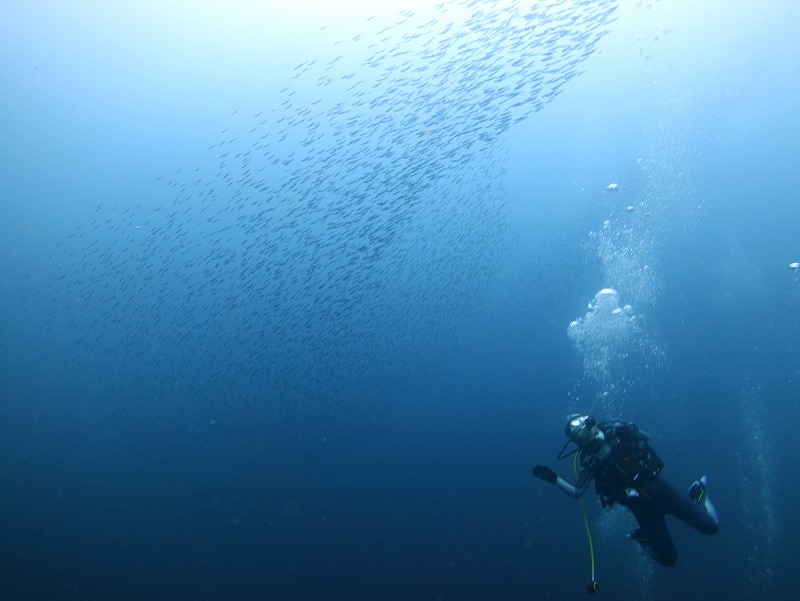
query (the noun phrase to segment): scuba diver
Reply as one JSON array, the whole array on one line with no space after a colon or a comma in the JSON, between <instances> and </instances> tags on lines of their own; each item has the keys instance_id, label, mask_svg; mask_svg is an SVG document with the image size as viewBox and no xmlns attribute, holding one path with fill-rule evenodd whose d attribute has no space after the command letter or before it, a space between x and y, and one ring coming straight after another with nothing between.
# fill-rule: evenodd
<instances>
[{"instance_id":1,"label":"scuba diver","mask_svg":"<svg viewBox=\"0 0 800 601\"><path fill-rule=\"evenodd\" d=\"M666 567L676 564L677 553L665 521L665 515L672 515L704 534L711 535L718 531L718 517L706 491L707 480L704 476L692 484L686 496L659 476L664 464L649 445L650 435L635 424L613 421L597 423L593 417L586 415L572 415L564 431L568 439L559 456L559 460L569 455L564 453L571 441L576 444L576 481L573 485L561 478L550 467L535 465L532 475L555 485L569 496L580 498L594 478L596 491L603 507L610 507L617 503L629 508L639 526L627 536L638 543L657 561Z\"/></svg>"}]
</instances>

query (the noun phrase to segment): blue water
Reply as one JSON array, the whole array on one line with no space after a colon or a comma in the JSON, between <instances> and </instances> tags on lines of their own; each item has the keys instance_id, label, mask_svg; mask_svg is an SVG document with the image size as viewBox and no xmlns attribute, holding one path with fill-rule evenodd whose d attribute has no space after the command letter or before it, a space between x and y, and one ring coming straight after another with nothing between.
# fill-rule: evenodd
<instances>
[{"instance_id":1,"label":"blue water","mask_svg":"<svg viewBox=\"0 0 800 601\"><path fill-rule=\"evenodd\" d=\"M652 433L668 479L681 489L705 473L722 525L713 538L671 521L679 558L675 568L658 567L623 535L635 525L624 509L602 510L591 493L585 499L602 596L618 599L791 599L800 523L795 519L800 377L800 288L797 185L800 152L798 7L792 2L574 1L557 3L516 0L351 4L223 2L99 4L39 0L2 8L2 162L0 414L0 588L3 599L564 599L584 597L592 566L579 505L530 475L531 465L544 462L569 478L570 462L557 462L566 416L574 411L635 421Z\"/></svg>"}]
</instances>

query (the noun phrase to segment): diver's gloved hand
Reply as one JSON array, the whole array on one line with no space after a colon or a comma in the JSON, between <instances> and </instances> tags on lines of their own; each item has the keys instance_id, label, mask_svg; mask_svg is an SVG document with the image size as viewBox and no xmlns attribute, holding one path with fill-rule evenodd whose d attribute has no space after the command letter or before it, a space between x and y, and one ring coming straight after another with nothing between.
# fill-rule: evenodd
<instances>
[{"instance_id":1,"label":"diver's gloved hand","mask_svg":"<svg viewBox=\"0 0 800 601\"><path fill-rule=\"evenodd\" d=\"M546 466L541 465L537 465L532 468L533 476L541 479L553 484L557 481L558 476L553 470Z\"/></svg>"}]
</instances>

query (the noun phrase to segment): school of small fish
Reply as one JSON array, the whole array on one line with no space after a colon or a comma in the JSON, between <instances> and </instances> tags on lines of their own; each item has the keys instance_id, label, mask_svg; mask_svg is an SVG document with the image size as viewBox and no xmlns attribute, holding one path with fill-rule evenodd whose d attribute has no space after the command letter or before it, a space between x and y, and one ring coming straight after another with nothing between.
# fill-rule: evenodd
<instances>
[{"instance_id":1,"label":"school of small fish","mask_svg":"<svg viewBox=\"0 0 800 601\"><path fill-rule=\"evenodd\" d=\"M506 131L547 106L580 71L615 19L616 0L535 1L457 1L439 3L435 19L404 10L393 24L361 34L335 45L336 58L302 62L278 97L256 112L232 111L228 126L207 149L207 161L158 176L165 200L159 205L104 201L82 227L49 252L58 274L36 295L48 318L74 334L103 383L115 397L143 395L212 408L215 416L226 403L250 404L258 415L299 407L322 416L348 402L361 403L379 394L387 382L413 378L447 358L483 298L514 238L506 216L502 181ZM355 70L348 55L367 56Z\"/></svg>"}]
</instances>

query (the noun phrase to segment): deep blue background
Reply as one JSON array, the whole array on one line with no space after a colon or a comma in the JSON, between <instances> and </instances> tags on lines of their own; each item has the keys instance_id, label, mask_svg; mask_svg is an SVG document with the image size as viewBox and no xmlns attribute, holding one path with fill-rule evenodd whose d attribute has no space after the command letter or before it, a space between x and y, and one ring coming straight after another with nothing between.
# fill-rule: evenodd
<instances>
[{"instance_id":1,"label":"deep blue background","mask_svg":"<svg viewBox=\"0 0 800 601\"><path fill-rule=\"evenodd\" d=\"M721 518L721 532L710 540L674 522L679 561L672 570L655 566L623 536L633 525L622 509L605 511L586 497L602 593L613 599L770 599L791 597L798 543L797 449L800 280L787 264L799 260L797 182L800 137L797 8L787 2L730 7L728 2L578 3L560 8L511 1L419 5L414 12L344 17L324 29L330 13L295 16L249 3L187 7L102 9L85 3L69 12L47 1L3 10L2 167L0 398L0 597L12 599L580 599L589 576L589 556L579 506L529 475L533 463L547 463L568 477L572 466L557 462L566 414L578 409L636 421L653 433L666 478L681 488L705 472ZM602 327L588 335L612 357L604 377L585 364L587 353L566 334L570 321L584 319L597 290L613 286L641 324L612 339ZM458 52L424 61L384 52L386 47L413 48L415 31L437 44L465 43ZM568 47L540 89L538 51ZM505 19L538 10L541 23L522 19L523 44L512 43ZM260 143L281 160L238 156ZM265 189L254 191L250 173L264 173ZM429 65L409 80L395 71ZM518 107L503 95L519 83Z\"/></svg>"}]
</instances>

